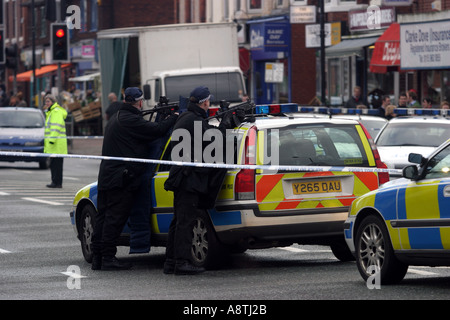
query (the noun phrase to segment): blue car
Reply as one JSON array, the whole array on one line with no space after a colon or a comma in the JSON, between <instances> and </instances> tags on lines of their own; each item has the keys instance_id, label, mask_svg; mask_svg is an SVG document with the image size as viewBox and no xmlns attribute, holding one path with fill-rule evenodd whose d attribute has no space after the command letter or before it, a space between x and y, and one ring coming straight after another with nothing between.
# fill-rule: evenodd
<instances>
[{"instance_id":1,"label":"blue car","mask_svg":"<svg viewBox=\"0 0 450 320\"><path fill-rule=\"evenodd\" d=\"M44 145L45 118L41 110L33 108L9 107L2 107L0 110L0 151L15 152L30 152L43 153ZM20 161L31 162L38 162L41 169L48 169L50 158L36 157L28 157L6 156L0 155L0 161L16 162Z\"/></svg>"}]
</instances>

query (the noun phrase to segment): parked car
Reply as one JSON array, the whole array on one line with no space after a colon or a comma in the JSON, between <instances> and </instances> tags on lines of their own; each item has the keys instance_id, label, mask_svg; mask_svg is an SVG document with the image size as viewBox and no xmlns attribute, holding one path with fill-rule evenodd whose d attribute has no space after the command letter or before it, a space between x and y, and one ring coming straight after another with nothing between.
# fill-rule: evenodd
<instances>
[{"instance_id":1,"label":"parked car","mask_svg":"<svg viewBox=\"0 0 450 320\"><path fill-rule=\"evenodd\" d=\"M2 107L0 110L0 151L17 152L30 152L43 153L44 144L45 119L41 110L32 108L12 107ZM17 162L21 161L30 162L38 162L41 169L48 169L50 158L35 157L0 156L0 161Z\"/></svg>"},{"instance_id":2,"label":"parked car","mask_svg":"<svg viewBox=\"0 0 450 320\"><path fill-rule=\"evenodd\" d=\"M230 169L226 175L214 209L208 210L197 217L193 230L192 261L198 266L213 267L228 251L239 252L251 249L285 246L295 243L329 245L336 257L344 261L353 258L342 236L342 228L350 205L355 198L377 188L381 184L389 180L389 174L370 169L385 168L379 158L377 151L366 130L358 121L343 119L293 117L264 115L245 122L228 134L235 140L233 164L268 164L269 150L278 150L280 165L293 166L328 167L317 172L280 170ZM173 215L173 193L164 190L164 183L168 177L170 166L165 163L155 167L155 174L149 178L152 188L151 193L144 198L152 200L149 208L144 208L143 201L138 204L140 211L149 216L150 225L151 236L141 238L151 239L151 246L165 246L169 225ZM70 215L75 232L81 243L84 258L91 262L92 254L90 246L94 220L93 216L97 214L97 183L82 188L76 195ZM121 244L130 245L130 252L148 252L149 244L137 243L133 234L136 223L130 223L124 230ZM353 172L339 171L337 167L345 166L368 168L367 172ZM170 145L166 144L161 160L171 160ZM280 114L279 104L275 113ZM331 167L335 167L335 171L329 171Z\"/></svg>"},{"instance_id":3,"label":"parked car","mask_svg":"<svg viewBox=\"0 0 450 320\"><path fill-rule=\"evenodd\" d=\"M441 144L450 138L450 119L443 117L412 116L410 117L400 117L391 119L387 125L383 128L375 140L382 161L391 169L401 169L411 164L408 160L409 153L418 153L427 157ZM401 174L392 174L398 178Z\"/></svg>"},{"instance_id":4,"label":"parked car","mask_svg":"<svg viewBox=\"0 0 450 320\"><path fill-rule=\"evenodd\" d=\"M375 139L381 130L388 122L388 120L382 117L370 115L363 115L357 114L359 115L333 115L333 118L339 118L354 119L360 121L366 128L370 134L373 139Z\"/></svg>"},{"instance_id":5,"label":"parked car","mask_svg":"<svg viewBox=\"0 0 450 320\"><path fill-rule=\"evenodd\" d=\"M407 165L403 170L403 178L397 179L383 185L378 190L372 191L358 198L352 203L347 220L344 225L344 235L348 246L355 256L358 270L364 280L378 275L382 284L390 284L399 282L404 278L409 265L450 266L450 138L427 158L419 154L411 153L408 161L419 164Z\"/></svg>"}]
</instances>

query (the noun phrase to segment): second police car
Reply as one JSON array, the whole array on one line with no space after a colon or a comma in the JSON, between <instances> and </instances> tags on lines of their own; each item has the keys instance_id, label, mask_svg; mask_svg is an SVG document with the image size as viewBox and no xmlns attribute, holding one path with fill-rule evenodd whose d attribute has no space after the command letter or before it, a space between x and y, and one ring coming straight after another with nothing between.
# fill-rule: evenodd
<instances>
[{"instance_id":1,"label":"second police car","mask_svg":"<svg viewBox=\"0 0 450 320\"><path fill-rule=\"evenodd\" d=\"M344 261L354 259L342 236L343 226L349 207L355 198L375 189L390 179L387 172L379 173L371 169L386 168L379 158L377 150L365 128L356 120L305 117L290 114L300 108L295 104L257 106L257 113L261 116L243 123L232 132L237 142L234 147L234 164L268 164L269 150L275 147L279 152L279 165L290 166L326 167L316 171L298 171L255 169L232 169L228 171L214 209L205 211L202 215L197 216L192 226L193 238L191 254L193 263L209 268L219 265L225 252L242 252L248 249L287 246L294 243L329 245L337 258ZM165 246L169 225L173 215L173 193L164 190L164 183L168 177L170 166L165 163L155 166L154 175L149 177L152 188L150 194L144 194L134 210L130 222L124 230L121 244L130 245L130 253L148 252L151 246ZM92 257L90 246L93 227L93 217L96 213L97 185L93 183L81 189L75 196L71 220L82 247L83 256L89 262ZM351 172L340 169L350 167L370 168L365 172ZM166 147L160 159L170 160L171 150Z\"/></svg>"},{"instance_id":2,"label":"second police car","mask_svg":"<svg viewBox=\"0 0 450 320\"><path fill-rule=\"evenodd\" d=\"M409 265L420 265L431 266L450 265L450 138L434 151L429 157L425 158L421 155L413 153L409 155L409 161L420 165L410 165L403 168L403 178L386 183L377 190L368 193L360 197L353 202L344 229L345 239L350 249L355 255L358 269L363 279L378 278L381 284L389 284L401 281L406 274Z\"/></svg>"}]
</instances>

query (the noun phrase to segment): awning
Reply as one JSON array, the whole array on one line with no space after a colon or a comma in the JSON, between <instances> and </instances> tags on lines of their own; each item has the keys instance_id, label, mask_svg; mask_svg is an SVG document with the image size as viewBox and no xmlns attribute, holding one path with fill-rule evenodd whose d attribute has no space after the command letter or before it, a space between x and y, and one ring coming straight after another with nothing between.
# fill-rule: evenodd
<instances>
[{"instance_id":1,"label":"awning","mask_svg":"<svg viewBox=\"0 0 450 320\"><path fill-rule=\"evenodd\" d=\"M79 76L77 77L69 78L69 81L74 82L84 82L91 81L95 80L96 77L100 77L100 72L96 72L98 73L94 73L86 75Z\"/></svg>"},{"instance_id":2,"label":"awning","mask_svg":"<svg viewBox=\"0 0 450 320\"><path fill-rule=\"evenodd\" d=\"M41 77L58 69L58 65L56 64L52 64L54 65L48 65L35 70L35 76L37 77ZM31 70L21 73L16 76L17 81L22 82L29 82L31 78L33 72L34 71ZM71 64L62 64L61 67L63 69L71 66ZM13 81L13 76L10 76L8 80Z\"/></svg>"},{"instance_id":3,"label":"awning","mask_svg":"<svg viewBox=\"0 0 450 320\"><path fill-rule=\"evenodd\" d=\"M389 28L385 31L375 43L375 46L370 64L370 71L374 73L385 73L389 71L399 71L400 67L400 25L397 23L392 23Z\"/></svg>"},{"instance_id":4,"label":"awning","mask_svg":"<svg viewBox=\"0 0 450 320\"><path fill-rule=\"evenodd\" d=\"M376 37L367 37L369 38L348 39L344 40L337 44L326 49L326 57L338 57L342 56L361 55L363 54L362 49L375 43L378 38Z\"/></svg>"}]
</instances>

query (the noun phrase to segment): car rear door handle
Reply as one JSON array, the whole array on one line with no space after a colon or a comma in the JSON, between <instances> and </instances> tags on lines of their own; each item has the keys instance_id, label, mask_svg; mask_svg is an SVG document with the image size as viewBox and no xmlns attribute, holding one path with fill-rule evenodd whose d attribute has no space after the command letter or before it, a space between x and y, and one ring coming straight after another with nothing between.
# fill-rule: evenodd
<instances>
[{"instance_id":1,"label":"car rear door handle","mask_svg":"<svg viewBox=\"0 0 450 320\"><path fill-rule=\"evenodd\" d=\"M444 187L443 193L444 197L450 197L450 185L448 185Z\"/></svg>"}]
</instances>

